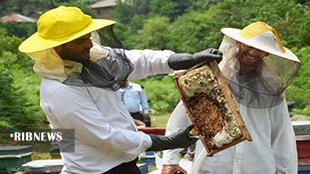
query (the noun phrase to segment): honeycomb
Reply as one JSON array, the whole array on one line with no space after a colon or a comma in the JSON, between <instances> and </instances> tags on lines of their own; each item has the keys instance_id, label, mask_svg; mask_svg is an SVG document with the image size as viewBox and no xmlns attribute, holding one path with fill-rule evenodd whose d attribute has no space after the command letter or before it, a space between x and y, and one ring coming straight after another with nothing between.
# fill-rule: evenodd
<instances>
[{"instance_id":1,"label":"honeycomb","mask_svg":"<svg viewBox=\"0 0 310 174\"><path fill-rule=\"evenodd\" d=\"M243 121L238 120L231 107L230 108L231 102L228 102L227 97L223 91L223 84L220 84L214 73L214 69L211 69L207 64L189 71L177 76L177 85L182 97L183 103L184 103L192 121L197 129L200 135L202 135L207 151L212 154L220 150L222 150L243 139L243 131L244 125L240 125ZM250 139L249 135L246 139ZM229 90L227 86L226 90Z\"/></svg>"}]
</instances>

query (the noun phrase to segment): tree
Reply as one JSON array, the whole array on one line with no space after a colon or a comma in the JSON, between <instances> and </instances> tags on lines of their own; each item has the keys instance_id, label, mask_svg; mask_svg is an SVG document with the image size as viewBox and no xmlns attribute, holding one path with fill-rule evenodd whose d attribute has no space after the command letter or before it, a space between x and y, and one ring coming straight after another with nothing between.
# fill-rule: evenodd
<instances>
[{"instance_id":1,"label":"tree","mask_svg":"<svg viewBox=\"0 0 310 174\"><path fill-rule=\"evenodd\" d=\"M9 36L4 28L0 28L0 89L1 87L0 95L0 128L15 128L24 130L27 128L31 128L39 126L44 117L39 107L38 88L34 87L39 85L39 78L34 76L34 74L32 71L32 65L31 60L21 53L19 53L17 47L21 43L21 39L15 36Z\"/></svg>"},{"instance_id":2,"label":"tree","mask_svg":"<svg viewBox=\"0 0 310 174\"><path fill-rule=\"evenodd\" d=\"M171 26L169 32L169 39L168 48L173 50L177 52L188 52L192 53L201 50L211 47L217 48L219 44L220 40L222 36L220 32L219 33L220 26L216 24L218 22L213 20L213 16L208 13L192 12L178 18Z\"/></svg>"},{"instance_id":3,"label":"tree","mask_svg":"<svg viewBox=\"0 0 310 174\"><path fill-rule=\"evenodd\" d=\"M136 35L136 39L140 41L138 45L136 45L136 48L141 48L141 49L145 48L154 49L158 49L162 50L167 49L166 45L168 41L166 36L169 30L169 25L168 18L166 17L162 17L158 16L156 17L150 18L145 21L143 29L138 31L138 34Z\"/></svg>"},{"instance_id":4,"label":"tree","mask_svg":"<svg viewBox=\"0 0 310 174\"><path fill-rule=\"evenodd\" d=\"M206 48L213 47L218 48L222 39L223 35L220 31L223 27L242 28L252 22L257 21L262 21L268 23L278 30L281 39L284 45L289 48L293 48L298 53L300 58L303 59L302 67L298 75L290 86L286 94L289 100L293 99L296 100L296 107L301 111L304 107L310 116L308 99L306 95L302 95L301 90L307 87L307 80L304 79L309 77L306 70L309 66L304 59L308 54L307 49L302 47L309 45L310 37L310 12L308 3L302 5L293 0L284 1L280 0L259 0L255 1L243 0L226 0L214 2L206 1L193 1L182 4L177 4L184 2L153 0L148 5L149 12L142 17L140 13L138 18L134 18L138 15L130 14L126 24L122 24L122 31L126 34L122 35L125 45L131 48L166 48L171 49L177 52L188 52L192 53ZM140 23L145 25L132 27L131 20L135 20L135 24ZM199 8L197 4L208 4L208 7L204 6ZM161 17L154 17L156 9ZM159 79L158 85L166 86L166 84L161 83ZM293 96L295 92L299 93L293 97ZM163 29L168 32L163 33ZM130 33L125 31L130 29ZM153 103L161 101L153 101Z\"/></svg>"},{"instance_id":5,"label":"tree","mask_svg":"<svg viewBox=\"0 0 310 174\"><path fill-rule=\"evenodd\" d=\"M51 9L57 7L61 5L68 5L81 7L83 10L89 14L94 15L93 11L86 7L90 4L96 2L96 0L1 0L0 3L0 16L3 16L14 12L17 13L28 16L32 16L37 17L47 10L47 9Z\"/></svg>"},{"instance_id":6,"label":"tree","mask_svg":"<svg viewBox=\"0 0 310 174\"><path fill-rule=\"evenodd\" d=\"M286 92L286 96L289 101L293 101L295 102L294 109L295 107L294 112L297 114L301 114L310 115L310 78L309 80L310 74L310 46L307 46L301 49L296 49L295 47L294 51L301 60L301 68L298 73L296 77L288 88Z\"/></svg>"},{"instance_id":7,"label":"tree","mask_svg":"<svg viewBox=\"0 0 310 174\"><path fill-rule=\"evenodd\" d=\"M171 77L167 76L155 76L139 81L137 81L138 83L143 85L144 87L145 93L150 101L150 108L156 112L155 114L160 114L169 112L169 113L173 111L174 107L176 106L179 101L179 95L178 95Z\"/></svg>"},{"instance_id":8,"label":"tree","mask_svg":"<svg viewBox=\"0 0 310 174\"><path fill-rule=\"evenodd\" d=\"M12 72L9 71L6 64L2 61L0 64L0 120L1 120L0 124L0 128L12 128L22 130L26 130L30 128L38 127L39 123L39 118L35 115L31 115L27 110L28 106L29 108L29 103L25 97L25 95L22 90L13 86L14 82Z\"/></svg>"},{"instance_id":9,"label":"tree","mask_svg":"<svg viewBox=\"0 0 310 174\"><path fill-rule=\"evenodd\" d=\"M193 1L183 0L174 1L158 0L151 0L149 4L150 14L151 16L156 15L164 16L168 17L171 21L175 20L177 17L181 16L186 13L188 9L192 6Z\"/></svg>"}]
</instances>

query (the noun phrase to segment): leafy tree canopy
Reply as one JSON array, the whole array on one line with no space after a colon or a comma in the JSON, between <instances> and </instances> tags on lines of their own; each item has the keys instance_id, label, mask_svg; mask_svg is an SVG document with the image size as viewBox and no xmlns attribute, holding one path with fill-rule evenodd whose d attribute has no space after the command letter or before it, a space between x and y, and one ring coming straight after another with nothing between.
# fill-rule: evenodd
<instances>
[{"instance_id":1,"label":"leafy tree canopy","mask_svg":"<svg viewBox=\"0 0 310 174\"><path fill-rule=\"evenodd\" d=\"M248 0L180 0L176 1L170 0L119 0L113 12L116 21L115 32L122 41L126 48L133 48L142 49L146 48L157 49L170 49L176 52L186 52L193 53L211 47L218 47L224 35L220 32L221 28L227 27L242 28L252 22L257 21L264 21L277 29L285 46L292 49L302 61L301 69L286 92L287 99L295 102L294 113L310 115L309 87L310 33L310 3L302 0L272 0L258 0L254 1ZM32 24L25 24L5 23L0 25L0 98L0 127L9 127L16 125L22 128L33 125L38 126L45 117L39 107L39 99L38 90L40 78L32 72L32 61L23 54L18 52L17 48L21 41L36 31L36 26ZM47 10L60 5L70 5L79 7L88 14L94 17L96 13L88 6L98 0L1 0L0 5L0 17L15 12L28 16L38 16ZM155 76L138 82L145 86L146 93L151 101L151 108L160 113L165 112L171 112L179 99L174 84L169 76Z\"/></svg>"},{"instance_id":2,"label":"leafy tree canopy","mask_svg":"<svg viewBox=\"0 0 310 174\"><path fill-rule=\"evenodd\" d=\"M116 19L120 24L115 26L117 33L124 43L125 47L132 48L170 49L179 52L187 52L191 53L211 47L218 48L223 36L219 29L226 27L242 28L252 22L257 21L262 21L269 24L278 30L281 40L286 47L293 49L302 61L302 66L298 75L288 89L286 93L288 100L293 100L297 103L295 112L302 112L310 115L309 97L300 92L306 88L309 89L308 84L309 75L307 70L309 66L307 62L309 53L307 48L303 48L310 45L310 3L293 0L281 1L283 0L259 0L255 1L245 0L231 0L207 1L203 0L183 1L174 1L154 0L150 1L134 0L129 3L126 1L119 4L114 12ZM169 90L168 84L158 83L157 85L161 84L161 89ZM156 90L150 92L145 84L148 95ZM126 8L125 12L119 9L119 8ZM139 7L138 2L142 2ZM179 97L175 95L176 100ZM153 103L156 101L152 99Z\"/></svg>"}]
</instances>

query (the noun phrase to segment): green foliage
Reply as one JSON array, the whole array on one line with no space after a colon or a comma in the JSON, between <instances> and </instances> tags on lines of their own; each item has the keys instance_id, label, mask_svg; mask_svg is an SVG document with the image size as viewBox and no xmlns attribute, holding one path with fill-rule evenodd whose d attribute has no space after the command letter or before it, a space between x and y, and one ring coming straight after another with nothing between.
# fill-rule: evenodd
<instances>
[{"instance_id":1,"label":"green foliage","mask_svg":"<svg viewBox=\"0 0 310 174\"><path fill-rule=\"evenodd\" d=\"M169 21L172 21L169 34L166 34L164 38L167 43L168 48L178 51L196 51L208 47L217 47L221 41L222 35L219 31L224 27L230 27L241 28L254 21L260 20L269 23L278 30L285 45L289 47L300 47L309 44L310 30L310 15L308 6L298 4L293 0L284 1L280 0L271 1L267 0L252 1L244 0L227 0L217 3L212 3L212 1L200 1L180 2L155 0L143 5L145 9L142 14L136 6L123 3L119 5L124 11L120 10L118 6L114 12L116 19L121 23L122 27L118 33L124 41L124 45L129 48L140 48L143 42L143 38L138 31L143 30L144 25L149 19L155 16L164 16L168 17ZM197 4L207 4L210 6L208 8L201 6L196 12L190 9L197 9ZM170 15L170 12L179 15ZM137 3L142 0L136 0Z\"/></svg>"},{"instance_id":2,"label":"green foliage","mask_svg":"<svg viewBox=\"0 0 310 174\"><path fill-rule=\"evenodd\" d=\"M0 90L0 118L1 122L0 124L1 128L17 128L21 130L25 130L28 128L32 128L37 126L39 122L38 121L38 117L34 115L30 115L30 112L27 111L29 104L27 101L26 96L22 89L14 86L14 78L12 72L8 70L9 65L7 65L1 61L0 66L0 85L1 83Z\"/></svg>"},{"instance_id":3,"label":"green foliage","mask_svg":"<svg viewBox=\"0 0 310 174\"><path fill-rule=\"evenodd\" d=\"M5 62L8 64L17 64L23 68L30 69L32 68L32 64L30 60L23 54L19 52L18 51L18 47L20 44L22 40L22 39L14 35L12 36L8 35L6 29L0 27L0 55L4 54L7 52L11 53L15 53L14 56L10 56L13 54L9 54L5 56L1 56L3 57L1 61L0 59L1 62ZM28 34L30 31L28 32L27 30ZM12 25L15 26L17 25Z\"/></svg>"},{"instance_id":4,"label":"green foliage","mask_svg":"<svg viewBox=\"0 0 310 174\"><path fill-rule=\"evenodd\" d=\"M193 2L192 1L184 0L173 1L159 0L152 0L151 2L150 0L149 6L150 12L149 12L152 16L152 14L164 16L168 17L171 20L173 20L182 15L191 7Z\"/></svg>"},{"instance_id":5,"label":"green foliage","mask_svg":"<svg viewBox=\"0 0 310 174\"><path fill-rule=\"evenodd\" d=\"M119 0L118 4L114 10L113 15L119 23L115 27L116 34L122 41L126 48L133 48L170 49L176 52L187 52L192 53L210 47L218 47L224 35L220 32L221 28L228 27L241 28L254 21L260 20L269 24L278 30L282 41L286 47L292 48L302 61L301 69L286 92L287 99L295 102L294 113L310 115L310 88L309 79L310 73L309 69L310 51L310 5L306 3L301 5L295 0L258 0L254 1L248 0L182 0L176 1L168 0ZM32 72L32 62L25 55L18 52L17 48L21 41L35 31L35 26L31 24L0 24L0 51L1 73L0 77L1 83L0 88L7 92L0 92L1 104L11 103L14 101L16 107L5 108L12 110L13 116L1 117L0 127L9 127L25 118L25 123L33 122L35 126L45 118L39 107L39 97L38 93L39 77ZM16 12L26 15L38 16L38 12L43 12L51 8L61 5L72 5L80 7L85 13L95 16L94 11L88 8L89 4L93 3L97 0L2 0L0 4L0 12L1 16ZM150 106L158 113L172 112L179 99L175 86L170 77L166 76L154 76L137 82L144 85L148 97L151 101ZM21 117L17 115L28 115ZM23 127L26 125L17 125Z\"/></svg>"},{"instance_id":6,"label":"green foliage","mask_svg":"<svg viewBox=\"0 0 310 174\"><path fill-rule=\"evenodd\" d=\"M132 23L133 20L131 19L135 16L145 16L148 12L148 1L144 0L124 0L126 1L119 0L118 3L118 4L113 10L112 15L119 20L117 21L123 24L128 24L132 27L135 27L134 23Z\"/></svg>"},{"instance_id":7,"label":"green foliage","mask_svg":"<svg viewBox=\"0 0 310 174\"><path fill-rule=\"evenodd\" d=\"M218 47L220 39L222 36L218 29L221 28L215 24L218 22L213 20L213 15L209 15L209 13L192 12L178 18L171 26L169 38L169 48L177 52L191 52L191 53L211 47Z\"/></svg>"},{"instance_id":8,"label":"green foliage","mask_svg":"<svg viewBox=\"0 0 310 174\"><path fill-rule=\"evenodd\" d=\"M310 107L308 104L307 106L301 109L297 108L293 108L292 113L295 114L304 115L309 116L310 114L309 115L310 111Z\"/></svg>"},{"instance_id":9,"label":"green foliage","mask_svg":"<svg viewBox=\"0 0 310 174\"><path fill-rule=\"evenodd\" d=\"M39 16L40 14L48 9L54 8L61 5L65 5L78 6L82 8L85 12L89 12L93 10L87 8L88 5L97 1L95 0L1 0L0 3L0 16L2 16L10 14L13 12L28 16Z\"/></svg>"},{"instance_id":10,"label":"green foliage","mask_svg":"<svg viewBox=\"0 0 310 174\"><path fill-rule=\"evenodd\" d=\"M28 128L32 128L41 127L45 125L40 124L44 118L44 116L41 111L39 107L39 98L38 94L39 78L35 76L31 69L32 68L32 64L29 58L28 58L23 54L18 52L17 48L21 42L21 38L14 36L9 36L4 28L0 28L0 89L0 128L14 128L22 130L26 130Z\"/></svg>"},{"instance_id":11,"label":"green foliage","mask_svg":"<svg viewBox=\"0 0 310 174\"><path fill-rule=\"evenodd\" d=\"M95 11L94 10L89 8L88 5L96 2L96 0L53 0L53 5L50 9L55 7L62 6L72 6L79 7L84 13L89 15L93 17L96 17Z\"/></svg>"},{"instance_id":12,"label":"green foliage","mask_svg":"<svg viewBox=\"0 0 310 174\"><path fill-rule=\"evenodd\" d=\"M13 12L19 13L27 16L33 14L33 12L41 9L38 9L38 5L40 2L40 0L26 0L28 1L22 0L2 0L0 3L0 16L9 15Z\"/></svg>"},{"instance_id":13,"label":"green foliage","mask_svg":"<svg viewBox=\"0 0 310 174\"><path fill-rule=\"evenodd\" d=\"M0 28L0 55L5 51L16 52L16 51L18 47L21 42L21 38L14 36L9 36L8 37L7 32L4 28Z\"/></svg>"},{"instance_id":14,"label":"green foliage","mask_svg":"<svg viewBox=\"0 0 310 174\"><path fill-rule=\"evenodd\" d=\"M23 38L27 37L34 33L35 33L36 29L36 25L33 23L21 23L7 22L5 23L0 23L0 27L5 29L6 30L8 35L10 36L14 36L18 37Z\"/></svg>"},{"instance_id":15,"label":"green foliage","mask_svg":"<svg viewBox=\"0 0 310 174\"><path fill-rule=\"evenodd\" d=\"M179 101L179 97L176 90L175 89L175 85L171 77L167 76L153 76L146 79L139 81L137 81L137 83L144 86L145 93L147 97L151 102L148 104L150 104L150 108L155 111L155 115L169 112L173 112L172 111Z\"/></svg>"},{"instance_id":16,"label":"green foliage","mask_svg":"<svg viewBox=\"0 0 310 174\"><path fill-rule=\"evenodd\" d=\"M306 68L310 66L307 62L309 53L308 48L302 48L310 44L310 8L309 4L299 4L294 0L283 1L281 0L256 0L258 1L242 0L204 1L205 0L183 1L175 1L153 0L143 5L144 12L132 10L136 8L135 4L121 4L127 8L123 11L118 11L116 17L121 27L116 31L124 43L125 47L130 48L170 49L179 52L188 52L192 53L206 48L213 47L217 48L222 40L223 35L219 30L225 27L242 28L252 22L257 21L262 21L267 23L277 29L284 45L289 48L296 48L293 50L302 60L302 66L297 76L287 90L287 96L288 100L294 100L297 108L294 111L305 114L310 115L309 108L309 86L308 84L309 74ZM162 83L162 78L155 84L168 91L176 89L173 85ZM161 96L163 91L153 89L148 91L148 95L157 96ZM166 96L165 94L163 99L160 97L152 99L152 103L162 103ZM175 98L179 97L175 92ZM160 107L154 106L158 110ZM139 2L138 0L133 2Z\"/></svg>"},{"instance_id":17,"label":"green foliage","mask_svg":"<svg viewBox=\"0 0 310 174\"><path fill-rule=\"evenodd\" d=\"M309 45L310 29L310 22L309 24L310 14L306 8L297 4L292 1L286 1L284 2L280 0L272 1L264 0L256 1L234 0L228 0L230 1L225 1L211 7L206 12L196 12L194 11L186 14L180 17L172 24L168 47L176 51L186 51L191 52L200 50L209 47L218 47L220 43L222 36L220 29L225 27L242 28L252 22L261 20L268 23L278 30L282 40L286 46L302 47L304 45Z\"/></svg>"},{"instance_id":18,"label":"green foliage","mask_svg":"<svg viewBox=\"0 0 310 174\"><path fill-rule=\"evenodd\" d=\"M288 100L296 102L294 108L295 106L294 112L299 114L303 114L310 115L310 77L310 50L310 46L308 46L301 49L294 49L296 54L301 60L301 68L292 83L288 88L286 92L286 96Z\"/></svg>"},{"instance_id":19,"label":"green foliage","mask_svg":"<svg viewBox=\"0 0 310 174\"><path fill-rule=\"evenodd\" d=\"M116 32L118 37L123 43L126 48L135 48L138 41L135 34L136 34L138 30L142 29L144 20L147 19L148 8L147 3L148 5L148 1L142 0L129 0L121 1L122 0L118 1L118 5L113 9L112 14L117 20L118 24L114 28Z\"/></svg>"},{"instance_id":20,"label":"green foliage","mask_svg":"<svg viewBox=\"0 0 310 174\"><path fill-rule=\"evenodd\" d=\"M144 25L143 29L138 31L137 39L141 41L136 47L141 49L145 48L154 49L158 49L162 50L167 48L166 44L167 42L167 38L165 35L168 33L169 29L169 25L168 18L164 17L157 16L157 17L147 19L144 24Z\"/></svg>"}]
</instances>

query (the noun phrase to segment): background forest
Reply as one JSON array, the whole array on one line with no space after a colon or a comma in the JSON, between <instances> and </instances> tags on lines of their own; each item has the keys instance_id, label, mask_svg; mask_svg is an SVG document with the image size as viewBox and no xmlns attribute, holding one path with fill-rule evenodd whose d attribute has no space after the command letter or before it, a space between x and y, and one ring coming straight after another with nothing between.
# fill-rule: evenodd
<instances>
[{"instance_id":1,"label":"background forest","mask_svg":"<svg viewBox=\"0 0 310 174\"><path fill-rule=\"evenodd\" d=\"M226 27L241 28L254 21L263 21L277 28L284 45L292 50L302 61L302 66L297 76L286 91L286 100L295 102L292 114L310 115L310 2L305 0L301 1L293 0L254 0L134 0L123 0L118 2L112 13L114 18L118 23L114 26L115 33L122 42L125 48L132 49L170 49L176 52L187 52L192 53L210 47L218 48L223 36L219 29ZM40 77L32 72L32 61L24 55L18 52L17 48L21 41L37 30L35 24L17 23L0 23L0 128L16 128L23 129L46 126L45 117L39 106L39 89ZM150 106L156 115L171 112L180 99L170 76L158 75L137 82L144 85L146 93L151 102ZM25 15L38 15L48 9L61 5L72 5L81 7L83 11L94 17L96 13L90 9L89 5L96 2L96 0L1 0L0 5L0 17L15 12Z\"/></svg>"}]
</instances>

